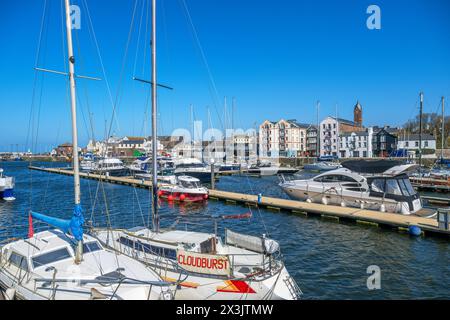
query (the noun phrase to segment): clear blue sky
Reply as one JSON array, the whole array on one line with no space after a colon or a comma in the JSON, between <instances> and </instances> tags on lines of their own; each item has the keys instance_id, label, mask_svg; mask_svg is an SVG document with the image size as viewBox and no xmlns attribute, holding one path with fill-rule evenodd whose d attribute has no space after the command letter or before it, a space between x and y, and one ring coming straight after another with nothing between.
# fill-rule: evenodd
<instances>
[{"instance_id":1,"label":"clear blue sky","mask_svg":"<svg viewBox=\"0 0 450 320\"><path fill-rule=\"evenodd\" d=\"M437 111L442 94L450 100L450 2L443 0L412 1L350 0L335 1L265 0L185 0L216 86L218 99L211 93L208 73L195 43L180 0L158 0L158 23L159 81L174 87L175 91L159 90L160 133L169 134L174 128L189 127L189 104L194 104L195 119L207 121L207 106L210 107L213 126L220 128L223 121L223 97L236 97L235 127L249 128L265 119L294 118L302 122L316 122L315 101L321 100L321 118L334 114L337 103L339 116L352 119L353 106L358 98L363 107L365 125L401 125L418 112L418 94L422 89L425 94L425 112ZM149 30L144 44L146 14L143 10L143 0L138 0L127 59L122 64L135 1L116 0L112 1L86 0L114 100L121 86L117 118L112 131L118 135L143 135L145 103L149 87L131 80L132 74L149 79ZM0 151L7 151L17 144L22 148L26 144L35 73L34 69L44 0L13 1L5 0L0 3L0 112ZM39 74L34 99L33 135L39 148L70 140L70 118L65 78L51 74ZM106 120L110 121L112 108L104 82L78 80L80 144L86 144L89 135L88 110L92 112L96 138L103 138ZM65 70L61 12L61 0L47 0L46 23L38 63L42 68ZM76 0L82 11L81 30L74 31L77 73L104 78L90 30L84 0ZM381 30L369 30L366 26L366 9L372 3L381 7ZM122 82L119 74L124 67ZM150 132L148 123L145 133Z\"/></svg>"}]
</instances>

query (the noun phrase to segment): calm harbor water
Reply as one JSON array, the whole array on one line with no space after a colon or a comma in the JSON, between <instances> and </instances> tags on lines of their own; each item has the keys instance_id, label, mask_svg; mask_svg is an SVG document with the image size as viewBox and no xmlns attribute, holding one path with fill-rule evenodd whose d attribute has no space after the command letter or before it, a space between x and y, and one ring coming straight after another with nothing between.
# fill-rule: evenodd
<instances>
[{"instance_id":1,"label":"calm harbor water","mask_svg":"<svg viewBox=\"0 0 450 320\"><path fill-rule=\"evenodd\" d=\"M450 243L447 239L431 238L413 238L408 235L372 227L338 223L317 218L307 218L291 214L253 209L253 218L249 220L219 221L219 232L226 228L255 235L265 233L280 242L287 268L303 290L305 299L446 299L450 298ZM5 168L5 173L16 178L16 201L9 203L0 201L0 241L10 237L24 237L27 233L28 213L29 209L59 217L70 217L73 206L72 177L63 176L28 170L26 162L0 162L0 167ZM96 225L120 227L130 227L149 222L150 194L147 190L81 179L82 201L86 219ZM222 202L208 201L207 205L185 206L171 205L161 201L162 226L169 226L178 221L178 227L213 232L214 224L208 217L215 215L247 212L249 209L242 206L227 205ZM277 185L278 177L252 178L234 176L221 178L217 185L219 189L282 197L287 198ZM368 290L366 284L368 275L366 271L369 265L378 265L381 270L381 290ZM41 163L45 166L62 166L56 163ZM47 226L35 226L36 231Z\"/></svg>"}]
</instances>

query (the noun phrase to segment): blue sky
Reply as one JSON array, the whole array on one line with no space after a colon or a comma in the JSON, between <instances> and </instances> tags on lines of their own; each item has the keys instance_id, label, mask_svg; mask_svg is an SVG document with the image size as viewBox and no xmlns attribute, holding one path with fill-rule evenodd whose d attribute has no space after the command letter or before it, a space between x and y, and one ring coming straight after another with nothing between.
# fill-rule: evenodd
<instances>
[{"instance_id":1,"label":"blue sky","mask_svg":"<svg viewBox=\"0 0 450 320\"><path fill-rule=\"evenodd\" d=\"M301 122L316 122L315 101L321 100L321 118L335 114L337 108L340 117L352 118L353 106L358 98L363 107L365 125L401 125L418 112L418 92L425 91L425 112L437 111L442 94L450 100L450 3L445 0L417 1L386 1L344 0L340 1L198 0L185 0L217 91L211 90L212 82L195 41L184 10L182 0L158 0L158 64L159 82L173 86L174 91L159 90L160 134L170 134L174 128L190 127L190 104L194 104L194 117L207 123L207 111L209 106L213 126L221 129L223 121L223 97L227 95L229 112L233 96L236 100L234 123L236 127L250 128L266 119L276 120L280 118L296 119ZM33 144L39 150L70 139L70 117L65 78L54 74L38 74L36 84L34 71L44 0L13 1L7 0L0 3L0 38L2 42L0 53L0 151L32 144L29 136L33 136ZM72 0L82 8L81 29L74 31L76 70L78 74L104 77L89 22L91 18L113 99L120 92L117 107L117 119L111 130L118 135L139 135L150 132L149 123L143 122L149 87L131 80L133 75L148 79L150 75L148 38L144 41L147 10L143 0L132 1ZM85 145L91 132L88 113L92 113L95 138L103 138L105 131L105 121L110 121L112 109L105 81L98 82L79 79L78 83L80 143ZM38 61L40 67L59 70L65 70L61 8L61 0L47 0L45 24ZM369 30L366 26L366 9L371 3L381 7L381 30ZM124 57L133 11L135 15L126 60ZM32 101L32 120L29 124Z\"/></svg>"}]
</instances>

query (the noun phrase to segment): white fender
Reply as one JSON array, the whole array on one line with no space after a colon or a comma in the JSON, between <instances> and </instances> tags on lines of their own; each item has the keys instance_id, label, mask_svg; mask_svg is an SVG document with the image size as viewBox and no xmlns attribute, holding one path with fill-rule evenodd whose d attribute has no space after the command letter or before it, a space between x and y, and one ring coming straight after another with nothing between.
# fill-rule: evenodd
<instances>
[{"instance_id":1,"label":"white fender","mask_svg":"<svg viewBox=\"0 0 450 320\"><path fill-rule=\"evenodd\" d=\"M329 204L328 203L328 199L326 197L322 197L322 203L325 205Z\"/></svg>"}]
</instances>

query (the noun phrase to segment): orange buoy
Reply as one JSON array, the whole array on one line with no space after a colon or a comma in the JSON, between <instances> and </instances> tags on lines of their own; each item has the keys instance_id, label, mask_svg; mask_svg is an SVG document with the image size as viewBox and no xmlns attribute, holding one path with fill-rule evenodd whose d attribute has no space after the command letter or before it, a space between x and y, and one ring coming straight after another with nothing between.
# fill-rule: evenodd
<instances>
[{"instance_id":1,"label":"orange buoy","mask_svg":"<svg viewBox=\"0 0 450 320\"><path fill-rule=\"evenodd\" d=\"M173 201L173 196L171 195L169 195L167 199L169 200L167 201Z\"/></svg>"},{"instance_id":2,"label":"orange buoy","mask_svg":"<svg viewBox=\"0 0 450 320\"><path fill-rule=\"evenodd\" d=\"M185 194L181 194L179 198L180 201L184 201L186 197Z\"/></svg>"},{"instance_id":3,"label":"orange buoy","mask_svg":"<svg viewBox=\"0 0 450 320\"><path fill-rule=\"evenodd\" d=\"M159 197L163 195L163 191L161 189L160 191L159 189L158 194Z\"/></svg>"},{"instance_id":4,"label":"orange buoy","mask_svg":"<svg viewBox=\"0 0 450 320\"><path fill-rule=\"evenodd\" d=\"M208 198L208 194L206 194L203 196L204 200L207 200Z\"/></svg>"}]
</instances>

